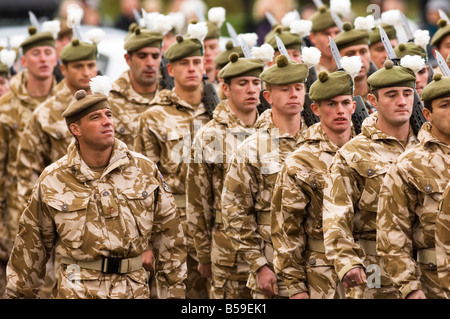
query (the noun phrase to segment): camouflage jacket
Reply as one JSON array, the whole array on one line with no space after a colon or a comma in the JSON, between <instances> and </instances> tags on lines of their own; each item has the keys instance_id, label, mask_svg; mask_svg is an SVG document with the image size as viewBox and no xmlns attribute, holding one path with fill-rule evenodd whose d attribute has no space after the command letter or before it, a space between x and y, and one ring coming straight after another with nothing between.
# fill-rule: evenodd
<instances>
[{"instance_id":1,"label":"camouflage jacket","mask_svg":"<svg viewBox=\"0 0 450 319\"><path fill-rule=\"evenodd\" d=\"M256 273L258 269L265 265L272 267L273 257L272 244L270 236L270 209L273 189L278 174L285 159L297 148L304 139L307 127L302 118L302 125L295 137L283 132L274 126L271 116L273 112L269 109L260 116L267 116L269 125L265 128L259 130L241 143L232 159L228 172L225 178L222 196L223 213L223 219L228 236L234 239L235 249L244 253L244 258L250 266L250 288L257 290L256 283Z\"/></svg>"},{"instance_id":2,"label":"camouflage jacket","mask_svg":"<svg viewBox=\"0 0 450 319\"><path fill-rule=\"evenodd\" d=\"M6 238L13 240L17 231L17 224L20 214L22 213L15 203L17 203L17 171L16 167L17 153L20 137L25 127L29 121L35 108L40 104L40 100L32 97L28 93L27 88L27 71L25 70L14 76L10 83L11 90L0 98L0 202L1 208L0 219L3 219L3 225L0 231L0 238ZM50 96L56 94L56 81L53 79L53 86Z\"/></svg>"},{"instance_id":3,"label":"camouflage jacket","mask_svg":"<svg viewBox=\"0 0 450 319\"><path fill-rule=\"evenodd\" d=\"M232 156L238 145L265 123L263 116L258 119L254 126L246 126L230 108L227 100L223 100L214 110L212 120L199 130L195 137L192 152L192 159L188 165L187 182L187 209L188 225L193 235L198 258L201 263L213 262L227 266L234 266L235 252L229 238L223 232L222 228L214 228L215 223L221 223L221 197L224 179ZM220 243L211 242L218 239ZM211 236L213 231L215 235Z\"/></svg>"},{"instance_id":4,"label":"camouflage jacket","mask_svg":"<svg viewBox=\"0 0 450 319\"><path fill-rule=\"evenodd\" d=\"M324 186L324 178L339 147L328 139L320 124L316 123L307 129L305 136L305 140L300 147L287 157L274 187L271 209L271 233L274 250L274 267L278 275L282 277L288 288L291 296L308 290L305 285L306 277L306 266L303 254L306 248L306 238L310 237L323 240L322 217L322 206Z\"/></svg>"},{"instance_id":5,"label":"camouflage jacket","mask_svg":"<svg viewBox=\"0 0 450 319\"><path fill-rule=\"evenodd\" d=\"M210 120L206 110L202 102L198 107L193 107L178 97L174 91L162 90L151 103L151 108L144 112L139 119L138 131L135 142L135 151L139 152L153 160L158 166L173 194L185 194L185 184L187 169L187 164L190 160L191 156L192 141L197 131Z\"/></svg>"},{"instance_id":6,"label":"camouflage jacket","mask_svg":"<svg viewBox=\"0 0 450 319\"><path fill-rule=\"evenodd\" d=\"M377 228L377 251L385 261L386 269L394 283L399 286L404 297L413 290L420 289L420 272L413 257L413 249L435 248L435 235L436 219L444 190L448 187L450 179L450 145L441 142L431 133L431 123L425 123L419 134L420 144L401 155L395 164L391 166L386 175L383 186L380 192L380 197L378 205Z\"/></svg>"},{"instance_id":7,"label":"camouflage jacket","mask_svg":"<svg viewBox=\"0 0 450 319\"><path fill-rule=\"evenodd\" d=\"M447 299L450 299L450 248L449 244L450 224L450 181L444 192L438 215L436 221L436 232L435 236L436 246L436 255L438 276L440 280L441 285L443 289Z\"/></svg>"},{"instance_id":8,"label":"camouflage jacket","mask_svg":"<svg viewBox=\"0 0 450 319\"><path fill-rule=\"evenodd\" d=\"M405 150L417 144L417 139L410 129L410 134L406 147L398 140L377 129L376 125L377 117L370 116L363 121L362 132L357 136L340 148L335 157L330 168L330 173L326 175L323 206L323 219L324 241L327 258L333 261L340 280L350 269L363 264L365 253L356 241L362 239L376 241L376 220L379 191L385 174L389 167Z\"/></svg>"},{"instance_id":9,"label":"camouflage jacket","mask_svg":"<svg viewBox=\"0 0 450 319\"><path fill-rule=\"evenodd\" d=\"M125 71L121 75L112 85L112 89L110 90L108 100L112 110L115 129L115 136L126 144L130 150L133 150L140 115L146 111L150 106L151 100L141 95L134 90L130 82L129 71Z\"/></svg>"},{"instance_id":10,"label":"camouflage jacket","mask_svg":"<svg viewBox=\"0 0 450 319\"><path fill-rule=\"evenodd\" d=\"M75 141L70 144L67 155L46 168L39 178L33 191L30 202L20 219L19 230L8 266L8 276L7 293L10 298L35 298L44 277L46 261L54 246L57 258L69 258L76 261L91 261L103 256L121 258L128 258L140 255L145 250L152 249L155 256L155 275L159 285L167 290L166 297L183 298L185 289L183 282L186 276L186 250L184 234L180 225L172 196L166 190L162 177L155 164L140 154L128 150L125 144L116 139L113 152L108 165L98 179L82 159ZM79 272L81 283L88 285L90 280L98 281L94 288L88 289L86 285L78 291L71 285L69 268L61 265L56 297L65 298L139 298L136 292L141 291L145 296L149 293L147 273L144 268L125 274L104 274L99 271L81 268ZM136 288L134 292L124 289L130 286Z\"/></svg>"},{"instance_id":11,"label":"camouflage jacket","mask_svg":"<svg viewBox=\"0 0 450 319\"><path fill-rule=\"evenodd\" d=\"M17 157L17 170L19 203L21 206L21 212L25 208L35 183L45 167L56 161L67 154L67 149L73 138L62 115L64 111L73 99L73 93L67 85L66 79L63 79L55 89L56 94L49 98L35 109L31 117L20 138Z\"/></svg>"}]
</instances>

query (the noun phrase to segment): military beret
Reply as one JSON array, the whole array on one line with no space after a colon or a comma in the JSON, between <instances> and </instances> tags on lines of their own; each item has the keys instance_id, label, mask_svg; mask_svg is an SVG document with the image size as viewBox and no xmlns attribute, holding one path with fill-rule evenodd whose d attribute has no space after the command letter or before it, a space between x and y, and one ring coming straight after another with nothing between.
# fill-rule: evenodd
<instances>
[{"instance_id":1,"label":"military beret","mask_svg":"<svg viewBox=\"0 0 450 319\"><path fill-rule=\"evenodd\" d=\"M431 82L421 91L420 96L421 100L426 101L431 101L440 98L450 96L450 76L443 76L442 74L436 73L433 77L433 81Z\"/></svg>"},{"instance_id":2,"label":"military beret","mask_svg":"<svg viewBox=\"0 0 450 319\"><path fill-rule=\"evenodd\" d=\"M438 22L439 29L436 31L431 40L430 43L433 46L439 46L440 41L444 39L443 38L450 34L450 25L446 20L442 19L441 18Z\"/></svg>"},{"instance_id":3,"label":"military beret","mask_svg":"<svg viewBox=\"0 0 450 319\"><path fill-rule=\"evenodd\" d=\"M228 40L225 46L225 50L219 53L215 59L213 60L220 69L222 68L229 62L229 58L232 53L237 53L240 57L244 57L244 54L241 46L234 46L232 40Z\"/></svg>"},{"instance_id":4,"label":"military beret","mask_svg":"<svg viewBox=\"0 0 450 319\"><path fill-rule=\"evenodd\" d=\"M0 77L3 77L8 78L9 72L8 66L6 64L2 63L0 63Z\"/></svg>"},{"instance_id":5,"label":"military beret","mask_svg":"<svg viewBox=\"0 0 450 319\"><path fill-rule=\"evenodd\" d=\"M301 48L302 40L298 34L295 34L289 31L289 29L287 30L280 26L276 27L278 28L275 28L273 33L271 37L267 39L266 43L270 44L274 49L276 52L278 49L278 47L275 36L278 36L282 41L286 48L287 49L292 49L301 50Z\"/></svg>"},{"instance_id":6,"label":"military beret","mask_svg":"<svg viewBox=\"0 0 450 319\"><path fill-rule=\"evenodd\" d=\"M239 55L236 53L232 53L229 58L230 63L229 63L218 73L218 77L223 79L236 77L241 76L248 76L259 77L262 72L264 68L264 63L260 60L257 59L239 58Z\"/></svg>"},{"instance_id":7,"label":"military beret","mask_svg":"<svg viewBox=\"0 0 450 319\"><path fill-rule=\"evenodd\" d=\"M205 38L205 40L210 39L219 39L221 32L219 31L221 31L217 24L213 22L209 21L207 21L208 32Z\"/></svg>"},{"instance_id":8,"label":"military beret","mask_svg":"<svg viewBox=\"0 0 450 319\"><path fill-rule=\"evenodd\" d=\"M325 6L321 6L312 16L311 19L312 23L312 27L311 31L314 32L323 31L329 28L333 27L337 26L336 25L331 15L331 13L329 9Z\"/></svg>"},{"instance_id":9,"label":"military beret","mask_svg":"<svg viewBox=\"0 0 450 319\"><path fill-rule=\"evenodd\" d=\"M418 45L413 42L408 42L406 43L401 43L394 48L394 52L395 52L398 58L402 58L407 55L412 55L410 56L416 55L422 57L422 58L427 59L427 54L426 52L422 47Z\"/></svg>"},{"instance_id":10,"label":"military beret","mask_svg":"<svg viewBox=\"0 0 450 319\"><path fill-rule=\"evenodd\" d=\"M208 10L208 21L206 22L208 30L206 36L205 35L205 40L212 39L219 39L219 38L221 34L221 28L223 24L223 23L226 19L226 10L222 7L213 7Z\"/></svg>"},{"instance_id":11,"label":"military beret","mask_svg":"<svg viewBox=\"0 0 450 319\"><path fill-rule=\"evenodd\" d=\"M334 40L339 50L346 48L351 46L364 44L369 45L369 32L365 30L355 30L350 22L346 22L343 26L343 31L336 36Z\"/></svg>"},{"instance_id":12,"label":"military beret","mask_svg":"<svg viewBox=\"0 0 450 319\"><path fill-rule=\"evenodd\" d=\"M32 26L28 27L29 36L21 43L20 47L22 48L23 52L24 53L31 49L31 48L39 46L50 46L54 48L55 46L55 40L53 34L50 32L37 32L37 31L36 27Z\"/></svg>"},{"instance_id":13,"label":"military beret","mask_svg":"<svg viewBox=\"0 0 450 319\"><path fill-rule=\"evenodd\" d=\"M124 45L124 49L128 52L132 52L137 51L145 47L152 47L161 48L164 36L161 32L155 31L149 31L143 28L135 27L131 33L126 37Z\"/></svg>"},{"instance_id":14,"label":"military beret","mask_svg":"<svg viewBox=\"0 0 450 319\"><path fill-rule=\"evenodd\" d=\"M373 28L371 32L369 32L369 45L371 45L381 41L380 30L378 26L374 28ZM383 28L387 35L390 40L395 39L397 39L396 31L394 26L387 24L383 23L379 25Z\"/></svg>"},{"instance_id":15,"label":"military beret","mask_svg":"<svg viewBox=\"0 0 450 319\"><path fill-rule=\"evenodd\" d=\"M71 103L63 113L62 115L66 120L67 126L79 120L83 117L92 112L105 108L110 109L110 106L107 99L107 96L103 94L97 94L87 95L86 91L82 90L78 90L74 95L74 99Z\"/></svg>"},{"instance_id":16,"label":"military beret","mask_svg":"<svg viewBox=\"0 0 450 319\"><path fill-rule=\"evenodd\" d=\"M188 57L199 56L203 56L203 45L198 39L194 38L185 38L180 35L176 35L176 42L170 45L164 54L165 58L172 62Z\"/></svg>"},{"instance_id":17,"label":"military beret","mask_svg":"<svg viewBox=\"0 0 450 319\"><path fill-rule=\"evenodd\" d=\"M277 85L283 85L293 83L304 83L309 74L308 67L303 63L297 63L288 59L285 55L279 55L276 60L276 63L262 72L260 76L261 80L267 83Z\"/></svg>"},{"instance_id":18,"label":"military beret","mask_svg":"<svg viewBox=\"0 0 450 319\"><path fill-rule=\"evenodd\" d=\"M368 77L367 81L372 91L375 90L388 87L408 87L415 88L415 84L416 78L414 72L407 68L399 66L395 66L391 60L385 60L384 67L378 70Z\"/></svg>"},{"instance_id":19,"label":"military beret","mask_svg":"<svg viewBox=\"0 0 450 319\"><path fill-rule=\"evenodd\" d=\"M68 62L79 61L96 60L97 56L97 46L86 42L82 42L78 39L74 39L62 49L60 56L62 61Z\"/></svg>"},{"instance_id":20,"label":"military beret","mask_svg":"<svg viewBox=\"0 0 450 319\"><path fill-rule=\"evenodd\" d=\"M337 96L344 95L353 95L353 83L352 79L350 75L344 71L336 71L329 74L325 71L319 72L318 78L311 86L309 90L309 96L312 100L317 101L330 99Z\"/></svg>"}]
</instances>

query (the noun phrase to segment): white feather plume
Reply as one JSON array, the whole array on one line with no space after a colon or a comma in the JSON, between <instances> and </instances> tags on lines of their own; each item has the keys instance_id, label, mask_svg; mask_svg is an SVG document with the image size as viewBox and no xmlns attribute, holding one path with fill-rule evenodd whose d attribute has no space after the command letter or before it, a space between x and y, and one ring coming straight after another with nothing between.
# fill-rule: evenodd
<instances>
[{"instance_id":1,"label":"white feather plume","mask_svg":"<svg viewBox=\"0 0 450 319\"><path fill-rule=\"evenodd\" d=\"M170 12L168 16L171 20L171 24L175 29L177 33L182 33L182 31L185 27L186 23L186 18L184 14L180 12Z\"/></svg>"},{"instance_id":2,"label":"white feather plume","mask_svg":"<svg viewBox=\"0 0 450 319\"><path fill-rule=\"evenodd\" d=\"M155 31L160 32L164 35L166 34L172 29L173 25L173 19L163 14L161 14L157 12L150 12L145 15L146 23L150 31Z\"/></svg>"},{"instance_id":3,"label":"white feather plume","mask_svg":"<svg viewBox=\"0 0 450 319\"><path fill-rule=\"evenodd\" d=\"M42 29L44 32L48 32L52 33L53 36L56 40L58 34L60 30L60 21L58 20L52 20L50 21L45 21L42 25Z\"/></svg>"},{"instance_id":4,"label":"white feather plume","mask_svg":"<svg viewBox=\"0 0 450 319\"><path fill-rule=\"evenodd\" d=\"M91 41L96 45L103 40L105 36L105 32L100 28L92 28L94 29L90 29L86 34L87 38Z\"/></svg>"},{"instance_id":5,"label":"white feather plume","mask_svg":"<svg viewBox=\"0 0 450 319\"><path fill-rule=\"evenodd\" d=\"M75 25L75 27L80 26L84 13L83 9L77 4L69 4L67 8L67 23L68 27L73 28Z\"/></svg>"},{"instance_id":6,"label":"white feather plume","mask_svg":"<svg viewBox=\"0 0 450 319\"><path fill-rule=\"evenodd\" d=\"M26 38L27 36L23 34L18 34L11 36L10 40L10 44L12 48L19 48L21 44Z\"/></svg>"},{"instance_id":7,"label":"white feather plume","mask_svg":"<svg viewBox=\"0 0 450 319\"><path fill-rule=\"evenodd\" d=\"M263 44L259 47L252 47L251 50L252 58L257 59L259 59L265 63L273 60L275 51L272 46L266 43L264 44Z\"/></svg>"},{"instance_id":8,"label":"white feather plume","mask_svg":"<svg viewBox=\"0 0 450 319\"><path fill-rule=\"evenodd\" d=\"M9 68L13 66L15 62L16 58L16 52L13 50L2 49L0 52L0 62L4 64Z\"/></svg>"},{"instance_id":9,"label":"white feather plume","mask_svg":"<svg viewBox=\"0 0 450 319\"><path fill-rule=\"evenodd\" d=\"M302 61L310 68L316 65L320 62L321 55L321 51L315 47L305 47L303 48L302 49Z\"/></svg>"},{"instance_id":10,"label":"white feather plume","mask_svg":"<svg viewBox=\"0 0 450 319\"><path fill-rule=\"evenodd\" d=\"M189 34L190 38L194 38L200 41L201 42L203 42L208 32L208 28L206 22L202 21L194 24L189 24L188 26L187 33Z\"/></svg>"},{"instance_id":11,"label":"white feather plume","mask_svg":"<svg viewBox=\"0 0 450 319\"><path fill-rule=\"evenodd\" d=\"M92 92L92 94L101 94L108 95L108 94L112 87L112 83L111 79L107 76L97 76L93 78L92 77L89 84Z\"/></svg>"},{"instance_id":12,"label":"white feather plume","mask_svg":"<svg viewBox=\"0 0 450 319\"><path fill-rule=\"evenodd\" d=\"M222 7L213 7L209 9L208 14L208 20L214 23L220 28L223 24L225 22L226 16L226 10Z\"/></svg>"},{"instance_id":13,"label":"white feather plume","mask_svg":"<svg viewBox=\"0 0 450 319\"><path fill-rule=\"evenodd\" d=\"M330 0L330 10L338 14L340 14L343 16L348 16L351 12L351 1L349 0Z\"/></svg>"},{"instance_id":14,"label":"white feather plume","mask_svg":"<svg viewBox=\"0 0 450 319\"><path fill-rule=\"evenodd\" d=\"M423 30L419 29L414 32L414 43L419 46L426 50L428 45L430 41L430 35L428 30Z\"/></svg>"},{"instance_id":15,"label":"white feather plume","mask_svg":"<svg viewBox=\"0 0 450 319\"><path fill-rule=\"evenodd\" d=\"M415 73L419 72L421 70L425 67L425 60L419 56L417 55L407 55L400 59L400 65L405 68L407 68L411 70Z\"/></svg>"},{"instance_id":16,"label":"white feather plume","mask_svg":"<svg viewBox=\"0 0 450 319\"><path fill-rule=\"evenodd\" d=\"M256 46L258 39L258 35L255 33L242 33L244 34L239 34L239 37L243 39L247 44L248 47L251 48L255 46Z\"/></svg>"},{"instance_id":17,"label":"white feather plume","mask_svg":"<svg viewBox=\"0 0 450 319\"><path fill-rule=\"evenodd\" d=\"M401 14L399 10L395 9L391 10L389 10L381 13L381 21L384 23L389 24L387 25L398 26L400 23L401 25Z\"/></svg>"},{"instance_id":18,"label":"white feather plume","mask_svg":"<svg viewBox=\"0 0 450 319\"><path fill-rule=\"evenodd\" d=\"M294 21L299 20L299 15L297 11L293 10L285 14L283 18L281 19L281 23L283 27L290 27L291 23Z\"/></svg>"},{"instance_id":19,"label":"white feather plume","mask_svg":"<svg viewBox=\"0 0 450 319\"><path fill-rule=\"evenodd\" d=\"M350 75L352 79L357 76L360 71L362 67L362 62L360 56L355 56L347 57L349 56L345 56L341 58L341 65L344 70L344 71Z\"/></svg>"},{"instance_id":20,"label":"white feather plume","mask_svg":"<svg viewBox=\"0 0 450 319\"><path fill-rule=\"evenodd\" d=\"M355 28L355 30L362 30L370 32L375 26L375 20L373 15L369 15L365 17L357 17L354 22Z\"/></svg>"},{"instance_id":21,"label":"white feather plume","mask_svg":"<svg viewBox=\"0 0 450 319\"><path fill-rule=\"evenodd\" d=\"M310 32L312 28L312 21L310 20L295 20L297 21L293 21L290 25L290 32L296 34L297 34L302 38L305 36L309 35Z\"/></svg>"}]
</instances>

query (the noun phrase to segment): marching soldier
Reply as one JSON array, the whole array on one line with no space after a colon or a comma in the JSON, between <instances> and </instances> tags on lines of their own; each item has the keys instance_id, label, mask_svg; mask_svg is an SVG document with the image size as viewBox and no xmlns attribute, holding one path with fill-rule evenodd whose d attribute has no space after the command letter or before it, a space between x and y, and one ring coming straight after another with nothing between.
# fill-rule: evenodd
<instances>
[{"instance_id":1,"label":"marching soldier","mask_svg":"<svg viewBox=\"0 0 450 319\"><path fill-rule=\"evenodd\" d=\"M158 166L173 194L187 240L188 255L187 259L188 271L188 277L186 283L186 299L203 299L208 298L209 282L206 278L202 278L197 269L198 262L192 237L187 227L186 216L186 200L185 185L187 169L193 137L199 128L210 120L208 113L202 101L203 91L202 81L204 72L202 54L202 38L189 38L178 35L177 41L168 48L164 55L169 60L168 69L170 75L174 77L175 85L173 90L162 90L151 103L151 107L140 116L135 145L135 151L139 152L153 160Z\"/></svg>"},{"instance_id":2,"label":"marching soldier","mask_svg":"<svg viewBox=\"0 0 450 319\"><path fill-rule=\"evenodd\" d=\"M83 89L75 93L75 99L63 113L70 131L77 138L70 145L66 156L47 167L39 178L33 191L30 202L21 217L19 230L8 265L8 280L7 293L9 298L37 298L45 271L45 264L53 248L62 262L53 298L149 298L148 276L147 271L154 266L161 290L166 298L184 298L185 288L183 281L186 275L186 259L185 239L173 199L155 164L146 157L128 150L125 144L114 138L114 130L111 111L105 94L87 95ZM152 260L152 249L156 259Z\"/></svg>"},{"instance_id":3,"label":"marching soldier","mask_svg":"<svg viewBox=\"0 0 450 319\"><path fill-rule=\"evenodd\" d=\"M450 228L450 182L444 192L442 201L440 206L440 210L437 217L436 222L436 232L435 236L436 244L436 257L438 276L443 290L447 299L450 299L450 270L449 272L450 256L449 238Z\"/></svg>"},{"instance_id":4,"label":"marching soldier","mask_svg":"<svg viewBox=\"0 0 450 319\"><path fill-rule=\"evenodd\" d=\"M38 32L32 25L29 29L29 36L21 43L22 53L20 61L25 69L13 77L10 82L10 91L0 98L0 199L1 207L0 234L1 268L4 269L18 228L19 217L22 212L18 206L17 185L17 171L16 167L17 153L20 136L36 107L55 93L56 83L53 73L53 69L56 65L57 61L55 50L55 40L51 32ZM0 283L0 296L4 293L5 285ZM4 276L0 281L5 281ZM0 274L5 272L1 270Z\"/></svg>"},{"instance_id":5,"label":"marching soldier","mask_svg":"<svg viewBox=\"0 0 450 319\"><path fill-rule=\"evenodd\" d=\"M289 298L289 293L281 278L275 275L273 265L273 250L270 235L270 206L273 188L278 174L285 159L289 155L297 148L304 139L307 128L305 123L301 116L301 112L305 98L305 81L308 75L308 68L305 64L289 61L285 55L280 55L274 65L263 72L260 76L261 80L265 82L266 88L264 96L271 105L271 109L267 110L261 115L269 120L268 127L257 131L241 143L233 157L224 182L222 197L222 216L228 236L232 238L236 249L242 252L244 259L250 266L247 286L251 289L252 296L256 299L267 298Z\"/></svg>"},{"instance_id":6,"label":"marching soldier","mask_svg":"<svg viewBox=\"0 0 450 319\"><path fill-rule=\"evenodd\" d=\"M193 143L193 157L189 163L186 182L188 226L193 236L199 262L199 272L204 277L212 277L211 299L251 299L250 291L246 285L249 269L241 254L234 250L231 238L227 237L222 220L221 206L221 197L224 179L226 172L235 149L242 141L265 123L264 117L258 118L257 106L261 89L261 81L258 77L264 68L264 63L253 59L239 58L238 53L233 53L230 57L230 61L217 75L224 81L223 90L226 97L215 109L213 119L198 132Z\"/></svg>"},{"instance_id":7,"label":"marching soldier","mask_svg":"<svg viewBox=\"0 0 450 319\"><path fill-rule=\"evenodd\" d=\"M274 249L274 267L276 272L284 281L289 291L289 296L295 299L301 292L307 292L312 299L345 299L345 292L331 261L326 258L323 240L322 219L322 209L324 178L338 149L353 137L351 117L355 110L356 104L352 99L353 90L352 79L350 75L343 71L337 71L330 74L323 71L319 74L319 78L311 87L309 93L313 102L311 108L320 119L320 123L315 124L308 128L303 144L287 158L279 175L274 189L271 210L271 233Z\"/></svg>"},{"instance_id":8,"label":"marching soldier","mask_svg":"<svg viewBox=\"0 0 450 319\"><path fill-rule=\"evenodd\" d=\"M205 72L208 78L207 82L212 83L218 87L219 83L217 76L218 71L215 59L221 52L219 40L221 33L221 29L222 25L226 18L225 15L225 9L222 7L213 7L208 10L208 19L207 24L208 32L205 38L203 43L204 47L204 66Z\"/></svg>"},{"instance_id":9,"label":"marching soldier","mask_svg":"<svg viewBox=\"0 0 450 319\"><path fill-rule=\"evenodd\" d=\"M277 26L273 31L272 35L268 37L265 43L271 45L275 52L273 59L273 61L268 62L267 65L269 67L276 63L277 56L281 55L276 40L276 36L282 41L289 55L290 59L301 64L302 60L301 52L302 38L298 34L291 32L289 28L286 30L283 29L282 26Z\"/></svg>"},{"instance_id":10,"label":"marching soldier","mask_svg":"<svg viewBox=\"0 0 450 319\"><path fill-rule=\"evenodd\" d=\"M450 172L448 168L450 164L450 132L449 128L450 112L450 77L444 77L440 74L435 74L431 83L425 87L420 96L424 103L423 113L428 122L424 124L419 134L420 144L402 154L387 172L380 194L377 219L377 251L382 256L387 272L392 280L399 288L403 298L445 298L442 286L439 281L436 266L435 237L436 221L444 191L448 187L450 179ZM417 259L413 258L413 250L417 250Z\"/></svg>"},{"instance_id":11,"label":"marching soldier","mask_svg":"<svg viewBox=\"0 0 450 319\"><path fill-rule=\"evenodd\" d=\"M384 65L384 62L388 59L387 53L381 40L380 34L380 30L378 26L375 26L369 33L369 48L371 60L377 69L381 69ZM383 28L386 33L393 48L394 48L398 45L398 41L396 36L396 32L395 27L391 25L386 23L380 23L381 27Z\"/></svg>"},{"instance_id":12,"label":"marching soldier","mask_svg":"<svg viewBox=\"0 0 450 319\"><path fill-rule=\"evenodd\" d=\"M391 164L407 149L417 144L417 139L410 128L410 117L412 113L415 79L414 72L400 66L394 66L392 61L387 60L384 67L368 77L371 93L368 97L371 104L377 108L377 115L366 118L363 124L361 133L338 150L330 168L330 174L326 175L323 208L323 222L326 257L333 261L337 274L345 287L362 286L363 298L400 298L400 294L395 288L384 271L384 267L376 251L376 223L378 196L384 175ZM349 292L352 297L360 297L361 292L359 288ZM373 274L366 287L366 275L364 269Z\"/></svg>"},{"instance_id":13,"label":"marching soldier","mask_svg":"<svg viewBox=\"0 0 450 319\"><path fill-rule=\"evenodd\" d=\"M443 19L438 20L438 29L431 38L430 45L436 50L446 59L450 54L450 23ZM434 73L442 73L441 69L437 65L434 70Z\"/></svg>"},{"instance_id":14,"label":"marching soldier","mask_svg":"<svg viewBox=\"0 0 450 319\"><path fill-rule=\"evenodd\" d=\"M151 102L157 94L159 82L161 58L161 49L164 35L161 31L155 30L150 31L136 26L126 39L124 45L126 51L125 58L130 70L124 71L113 84L109 96L111 106L115 123L116 137L125 143L129 149L133 149L136 136L139 116L149 109Z\"/></svg>"}]
</instances>

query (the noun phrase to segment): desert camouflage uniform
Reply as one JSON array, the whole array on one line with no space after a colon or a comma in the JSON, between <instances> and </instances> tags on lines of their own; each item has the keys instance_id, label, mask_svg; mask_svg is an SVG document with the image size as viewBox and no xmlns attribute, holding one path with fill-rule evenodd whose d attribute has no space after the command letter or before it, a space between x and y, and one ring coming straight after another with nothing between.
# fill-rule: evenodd
<instances>
[{"instance_id":1,"label":"desert camouflage uniform","mask_svg":"<svg viewBox=\"0 0 450 319\"><path fill-rule=\"evenodd\" d=\"M400 156L397 161L388 171L381 189L378 207L377 228L377 249L386 265L386 270L395 285L398 286L404 298L413 290L423 289L427 298L443 298L444 294L438 279L436 267L436 258L434 254L436 219L443 193L450 180L450 145L441 142L431 133L431 123L425 123L419 134L420 144ZM433 257L422 258L425 248L428 252L432 251ZM417 249L417 263L413 258L413 247Z\"/></svg>"},{"instance_id":2,"label":"desert camouflage uniform","mask_svg":"<svg viewBox=\"0 0 450 319\"><path fill-rule=\"evenodd\" d=\"M271 212L271 232L274 249L274 267L277 273L284 281L289 291L289 296L307 291L311 299L338 299L345 298L345 291L333 267L333 263L326 258L323 242L322 217L322 206L324 183L324 178L339 147L328 139L321 126L318 122L307 129L305 140L295 152L287 158L278 177L273 194Z\"/></svg>"},{"instance_id":3,"label":"desert camouflage uniform","mask_svg":"<svg viewBox=\"0 0 450 319\"><path fill-rule=\"evenodd\" d=\"M400 298L399 292L395 289L386 273L380 257L376 253L376 223L378 196L384 176L389 167L405 150L417 144L417 140L411 129L406 146L396 139L377 129L376 124L377 116L370 116L363 121L362 132L338 150L333 161L325 182L323 209L323 217L324 239L326 255L334 264L336 272L341 280L348 271L357 266L363 266L367 269L368 281L367 286L354 287L350 293L350 298L360 298L362 293L364 298L373 299Z\"/></svg>"},{"instance_id":4,"label":"desert camouflage uniform","mask_svg":"<svg viewBox=\"0 0 450 319\"><path fill-rule=\"evenodd\" d=\"M302 117L302 127L295 136L283 132L274 126L272 119L272 112L269 108L260 116L268 118L268 127L259 130L242 142L234 155L224 182L222 197L223 210L222 211L223 219L228 236L232 238L236 249L243 252L245 261L250 265L250 270L247 285L251 290L254 298L267 298L259 291L256 279L256 273L262 266L267 265L273 272L273 250L270 232L270 209L273 188L278 174L284 161L300 144L304 139L307 127ZM279 276L277 282L280 296L285 298L289 296L287 288Z\"/></svg>"},{"instance_id":5,"label":"desert camouflage uniform","mask_svg":"<svg viewBox=\"0 0 450 319\"><path fill-rule=\"evenodd\" d=\"M236 255L231 239L226 236L222 221L221 208L221 197L224 179L232 156L238 145L266 122L261 116L253 126L246 126L230 108L226 99L215 108L212 121L208 122L196 135L193 145L193 157L188 167L186 192L187 196L187 214L188 226L193 236L199 262L204 264L212 262L213 285L210 298L217 299L251 299L250 292L246 285L249 269L248 265L243 260L240 254ZM229 287L237 287L230 291Z\"/></svg>"},{"instance_id":6,"label":"desert camouflage uniform","mask_svg":"<svg viewBox=\"0 0 450 319\"><path fill-rule=\"evenodd\" d=\"M447 299L450 299L450 181L444 192L438 215L436 221L436 232L435 236L436 244L436 253L437 269L440 282Z\"/></svg>"},{"instance_id":7,"label":"desert camouflage uniform","mask_svg":"<svg viewBox=\"0 0 450 319\"><path fill-rule=\"evenodd\" d=\"M126 144L130 150L134 150L134 143L139 122L139 116L146 111L149 107L152 99L142 96L134 90L130 82L129 71L125 71L121 75L113 84L108 99L112 110L115 129L115 136Z\"/></svg>"},{"instance_id":8,"label":"desert camouflage uniform","mask_svg":"<svg viewBox=\"0 0 450 319\"><path fill-rule=\"evenodd\" d=\"M203 103L196 107L190 105L177 96L174 90L161 90L151 104L151 108L141 115L135 142L135 151L139 152L148 157L157 164L173 194L187 240L188 258L187 256L188 274L186 285L186 299L209 298L205 287L210 287L206 278L202 278L197 270L197 258L192 236L187 228L186 213L186 200L185 185L187 170L187 164L191 157L192 141L197 131L210 120Z\"/></svg>"},{"instance_id":9,"label":"desert camouflage uniform","mask_svg":"<svg viewBox=\"0 0 450 319\"><path fill-rule=\"evenodd\" d=\"M32 194L31 200L20 220L20 228L8 265L8 278L7 293L10 298L36 298L45 272L43 267L54 244L57 256L73 261L66 264L62 263L57 286L54 292L55 298L148 298L150 293L148 286L148 275L144 268L122 274L106 274L99 271L75 266L74 261L91 261L101 257L130 258L138 256L148 249L152 249L155 255L155 270L159 287L166 297L184 298L185 288L183 282L186 275L185 253L185 240L172 197L155 164L140 154L129 151L123 143L116 139L109 163L102 173L91 170L81 158L76 141L72 142L65 157L46 168L38 180Z\"/></svg>"},{"instance_id":10,"label":"desert camouflage uniform","mask_svg":"<svg viewBox=\"0 0 450 319\"><path fill-rule=\"evenodd\" d=\"M6 267L6 262L11 250L13 242L18 230L18 223L21 212L17 194L17 171L16 167L17 151L20 137L34 110L41 102L41 100L30 96L27 90L27 77L28 72L24 70L13 77L10 82L10 91L0 98L0 260L0 269ZM3 281L4 276L0 278L0 298L5 288ZM54 80L51 95L55 94L56 81Z\"/></svg>"}]
</instances>

